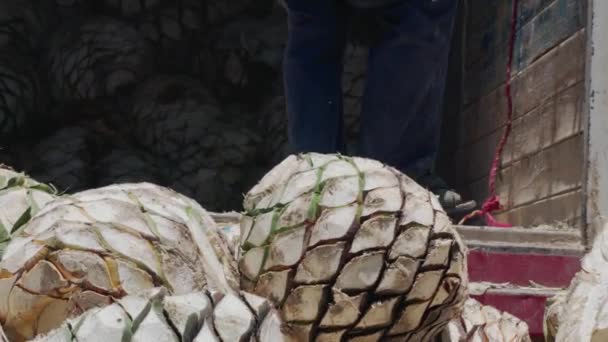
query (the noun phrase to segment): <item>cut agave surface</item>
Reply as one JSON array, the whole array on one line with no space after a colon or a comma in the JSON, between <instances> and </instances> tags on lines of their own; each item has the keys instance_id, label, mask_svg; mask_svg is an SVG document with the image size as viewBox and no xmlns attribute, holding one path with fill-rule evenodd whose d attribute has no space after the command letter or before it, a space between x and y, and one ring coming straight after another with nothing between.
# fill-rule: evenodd
<instances>
[{"instance_id":1,"label":"cut agave surface","mask_svg":"<svg viewBox=\"0 0 608 342\"><path fill-rule=\"evenodd\" d=\"M442 341L449 342L483 342L487 341L498 342L531 342L528 326L524 321L506 312L501 312L493 307L482 304L475 300L470 298L465 303L464 309L461 317L451 321L444 332L442 337Z\"/></svg>"},{"instance_id":2,"label":"cut agave surface","mask_svg":"<svg viewBox=\"0 0 608 342\"><path fill-rule=\"evenodd\" d=\"M46 204L56 198L56 192L54 188L45 184L40 183L24 174L16 172L0 165L0 258L12 234L16 232L44 207Z\"/></svg>"},{"instance_id":3,"label":"cut agave surface","mask_svg":"<svg viewBox=\"0 0 608 342\"><path fill-rule=\"evenodd\" d=\"M437 335L450 320L460 315L467 287L466 256L465 247L435 197L406 176L394 169L374 160L322 154L291 155L268 173L245 197L244 206L247 214L241 219L239 261L242 289L268 298L281 310L287 326L297 340L306 341L316 339L338 341L345 339L373 340L426 341Z\"/></svg>"},{"instance_id":4,"label":"cut agave surface","mask_svg":"<svg viewBox=\"0 0 608 342\"><path fill-rule=\"evenodd\" d=\"M109 305L113 299L154 287L164 286L173 294L185 294L205 289L227 293L235 292L238 287L235 262L210 216L194 201L168 189L146 183L109 186L59 198L49 203L32 218L10 242L0 263L0 317L6 332L11 339L27 339L56 327L65 319L93 307Z\"/></svg>"},{"instance_id":5,"label":"cut agave surface","mask_svg":"<svg viewBox=\"0 0 608 342\"><path fill-rule=\"evenodd\" d=\"M71 319L47 334L36 337L33 341L37 342L92 341L114 342L129 341L183 342L246 341L273 342L289 341L281 330L279 316L267 300L247 293L227 294L203 291L180 295L169 296L165 288L154 288L138 295L123 297L107 307L90 309L79 317Z\"/></svg>"}]
</instances>

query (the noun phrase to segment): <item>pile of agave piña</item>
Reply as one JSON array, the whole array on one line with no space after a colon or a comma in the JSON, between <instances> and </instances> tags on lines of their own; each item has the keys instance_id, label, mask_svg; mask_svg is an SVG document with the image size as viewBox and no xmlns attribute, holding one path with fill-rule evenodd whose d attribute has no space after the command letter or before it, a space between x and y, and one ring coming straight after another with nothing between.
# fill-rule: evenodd
<instances>
[{"instance_id":1,"label":"pile of agave pi\u00f1a","mask_svg":"<svg viewBox=\"0 0 608 342\"><path fill-rule=\"evenodd\" d=\"M0 226L4 245L0 268L0 319L4 332L0 339L12 341L373 341L429 341L439 338L448 341L474 341L492 334L484 330L485 319L501 323L502 318L479 315L482 305L464 305L467 295L466 248L433 195L396 170L373 160L335 155L305 154L290 156L274 168L245 196L243 214L238 216L236 233L229 237L197 202L172 190L149 183L117 184L68 195L57 195L52 188L8 169L0 168ZM504 341L526 341L526 324L508 316L519 328L503 331Z\"/></svg>"}]
</instances>

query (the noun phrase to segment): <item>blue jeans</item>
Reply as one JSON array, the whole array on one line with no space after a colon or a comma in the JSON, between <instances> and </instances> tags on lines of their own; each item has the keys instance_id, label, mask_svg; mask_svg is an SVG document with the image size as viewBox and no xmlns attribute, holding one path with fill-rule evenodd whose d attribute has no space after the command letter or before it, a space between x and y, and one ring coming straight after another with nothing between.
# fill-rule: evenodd
<instances>
[{"instance_id":1,"label":"blue jeans","mask_svg":"<svg viewBox=\"0 0 608 342\"><path fill-rule=\"evenodd\" d=\"M370 15L379 18L385 28L370 44L368 67L362 105L360 139L358 155L379 160L414 177L430 172L438 149L442 104L450 41L458 0L404 0L396 5L365 11ZM289 140L293 152L319 152L323 153L344 152L342 113L342 97L341 80L344 50L347 38L347 26L353 10L341 0L287 0L289 34L284 63L284 78L289 126Z\"/></svg>"}]
</instances>

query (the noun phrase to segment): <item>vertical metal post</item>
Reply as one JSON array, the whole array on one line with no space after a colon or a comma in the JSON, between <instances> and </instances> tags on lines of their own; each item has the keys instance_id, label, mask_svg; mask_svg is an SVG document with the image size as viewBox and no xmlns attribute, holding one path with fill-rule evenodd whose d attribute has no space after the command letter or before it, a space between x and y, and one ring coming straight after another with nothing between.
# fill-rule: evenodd
<instances>
[{"instance_id":1,"label":"vertical metal post","mask_svg":"<svg viewBox=\"0 0 608 342\"><path fill-rule=\"evenodd\" d=\"M584 206L583 211L585 226L584 234L586 245L589 246L598 232L602 229L608 218L608 0L588 0L587 35L586 92L584 132L585 136L585 161Z\"/></svg>"}]
</instances>

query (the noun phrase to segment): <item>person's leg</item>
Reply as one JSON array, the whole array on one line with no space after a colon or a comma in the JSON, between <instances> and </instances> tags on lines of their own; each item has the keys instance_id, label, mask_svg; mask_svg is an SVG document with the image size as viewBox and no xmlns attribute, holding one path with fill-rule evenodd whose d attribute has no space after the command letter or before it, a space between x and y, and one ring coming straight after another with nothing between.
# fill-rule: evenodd
<instances>
[{"instance_id":1,"label":"person's leg","mask_svg":"<svg viewBox=\"0 0 608 342\"><path fill-rule=\"evenodd\" d=\"M346 37L346 10L339 0L285 0L288 13L288 41L284 61L284 78L289 127L289 142L293 152L317 152L326 153L342 151L342 91L341 86L342 60Z\"/></svg>"},{"instance_id":2,"label":"person's leg","mask_svg":"<svg viewBox=\"0 0 608 342\"><path fill-rule=\"evenodd\" d=\"M445 184L432 175L434 160L437 154L440 134L442 100L444 92L448 56L454 19L457 7L457 0L405 0L401 3L379 10L379 16L385 29L381 37L371 45L367 81L362 107L361 144L363 155L386 163L395 167L445 197ZM441 198L444 205L450 207L461 203L458 194L448 194L448 198Z\"/></svg>"},{"instance_id":3,"label":"person's leg","mask_svg":"<svg viewBox=\"0 0 608 342\"><path fill-rule=\"evenodd\" d=\"M366 86L362 107L362 128L361 145L364 155L378 159L407 173L415 178L430 169L437 150L440 122L440 112L451 32L457 0L404 0L401 4L381 9L386 32L371 47L370 52Z\"/></svg>"}]
</instances>

